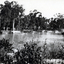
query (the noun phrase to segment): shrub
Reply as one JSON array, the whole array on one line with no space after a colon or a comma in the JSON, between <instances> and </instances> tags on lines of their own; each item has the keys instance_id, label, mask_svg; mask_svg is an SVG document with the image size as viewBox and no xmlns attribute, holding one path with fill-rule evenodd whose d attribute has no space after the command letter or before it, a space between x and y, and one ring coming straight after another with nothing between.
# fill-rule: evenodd
<instances>
[{"instance_id":1,"label":"shrub","mask_svg":"<svg viewBox=\"0 0 64 64\"><path fill-rule=\"evenodd\" d=\"M1 41L0 39L0 62L4 62L3 63L7 60L5 59L9 60L7 58L7 53L12 51L12 44L9 43L9 40L2 39Z\"/></svg>"},{"instance_id":2,"label":"shrub","mask_svg":"<svg viewBox=\"0 0 64 64\"><path fill-rule=\"evenodd\" d=\"M22 64L41 64L41 47L38 47L37 44L34 43L30 45L27 43L25 45L24 43L24 48L17 52L16 56L17 62L17 64L19 63Z\"/></svg>"}]
</instances>

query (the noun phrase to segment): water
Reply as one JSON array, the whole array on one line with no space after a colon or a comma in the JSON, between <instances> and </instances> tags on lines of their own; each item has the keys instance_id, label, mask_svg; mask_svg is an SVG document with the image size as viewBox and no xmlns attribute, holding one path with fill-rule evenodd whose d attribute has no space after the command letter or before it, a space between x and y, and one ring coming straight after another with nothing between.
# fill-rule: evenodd
<instances>
[{"instance_id":1,"label":"water","mask_svg":"<svg viewBox=\"0 0 64 64\"><path fill-rule=\"evenodd\" d=\"M64 36L63 35L59 33L59 34L52 32L54 31L41 32L37 32L33 31L32 33L25 33L21 32L23 33L14 34L14 41L17 42L24 41L25 42L29 41L27 42L34 41L38 41L43 42L41 41L52 42L62 42L63 41L64 43Z\"/></svg>"},{"instance_id":2,"label":"water","mask_svg":"<svg viewBox=\"0 0 64 64\"><path fill-rule=\"evenodd\" d=\"M23 46L22 44L25 42L35 41L39 41L40 42L39 45L42 45L42 42L51 43L56 43L54 42L59 43L59 42L62 43L64 42L64 37L60 32L56 32L54 33L53 31L49 31L45 32L46 31L38 32L34 31L30 33L18 32L17 32L13 34L9 34L5 33L1 35L0 34L0 39L5 38L5 39L9 39L12 44L13 41L14 43L13 44L15 45L13 46L18 46L18 47L22 45Z\"/></svg>"}]
</instances>

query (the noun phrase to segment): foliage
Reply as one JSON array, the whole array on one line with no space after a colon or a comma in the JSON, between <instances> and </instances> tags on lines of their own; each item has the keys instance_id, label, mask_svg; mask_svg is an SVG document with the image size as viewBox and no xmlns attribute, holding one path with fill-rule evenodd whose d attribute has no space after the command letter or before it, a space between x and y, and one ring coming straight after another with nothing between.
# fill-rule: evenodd
<instances>
[{"instance_id":1,"label":"foliage","mask_svg":"<svg viewBox=\"0 0 64 64\"><path fill-rule=\"evenodd\" d=\"M3 4L0 5L0 14L1 26L1 30L4 26L6 30L8 26L11 30L12 29L13 23L14 22L18 19L17 18L19 19L22 15L23 16L24 9L23 9L22 5L17 4L17 2L16 1L8 2L10 1L5 1L3 6ZM19 22L20 21L16 22L19 23ZM16 24L15 26L17 26Z\"/></svg>"},{"instance_id":2,"label":"foliage","mask_svg":"<svg viewBox=\"0 0 64 64\"><path fill-rule=\"evenodd\" d=\"M58 45L53 43L48 44L45 42L44 45L42 47L39 47L36 43L33 43L31 42L31 44L28 44L28 43L24 44L24 48L20 50L19 50L16 52L15 53L12 50L13 47L12 47L12 44L10 44L9 41L4 39L3 40L0 40L0 62L6 63L7 64L7 63L10 64L13 63L14 64L15 63L15 64L28 64L29 63L29 64L41 64L41 63L44 63L44 60L43 59L64 59L64 45L62 45L60 42ZM10 55L7 55L7 53L10 53L11 54L11 56ZM15 54L13 55L13 54ZM13 54L12 53L13 53Z\"/></svg>"},{"instance_id":3,"label":"foliage","mask_svg":"<svg viewBox=\"0 0 64 64\"><path fill-rule=\"evenodd\" d=\"M5 62L6 59L5 59L7 55L7 53L12 51L12 44L10 44L8 40L3 39L1 40L0 41L0 62Z\"/></svg>"},{"instance_id":4,"label":"foliage","mask_svg":"<svg viewBox=\"0 0 64 64\"><path fill-rule=\"evenodd\" d=\"M27 63L32 64L41 64L41 48L36 46L38 45L37 44L33 44L29 45L27 42L25 45L24 43L24 49L21 49L19 53L16 54L17 62L17 63L24 64L29 64ZM20 60L19 58L20 56Z\"/></svg>"},{"instance_id":5,"label":"foliage","mask_svg":"<svg viewBox=\"0 0 64 64\"><path fill-rule=\"evenodd\" d=\"M45 17L42 17L42 13L37 11L38 10L34 10L34 11L29 13L29 14L24 16L24 17L20 22L21 28L26 29L28 29L37 30L35 31L39 30L46 29L47 21Z\"/></svg>"},{"instance_id":6,"label":"foliage","mask_svg":"<svg viewBox=\"0 0 64 64\"><path fill-rule=\"evenodd\" d=\"M43 50L42 49L42 54L43 58L52 59L64 59L64 45L60 44L56 43L58 44L53 43L47 44L45 43L42 48Z\"/></svg>"},{"instance_id":7,"label":"foliage","mask_svg":"<svg viewBox=\"0 0 64 64\"><path fill-rule=\"evenodd\" d=\"M9 43L8 40L3 39L3 40L0 40L0 62L2 62L6 64L8 63L8 64L11 64L12 63L14 64L15 63L15 64L28 64L29 63L29 64L41 64L41 61L42 59L41 59L41 47L38 47L38 45L34 43L29 45L28 43L24 44L24 48L23 49L19 50L15 53L12 51L12 44ZM14 61L16 59L16 61ZM8 53L9 53L9 56ZM15 54L13 55L13 54ZM12 54L13 53L13 54ZM11 55L10 55L11 54Z\"/></svg>"},{"instance_id":8,"label":"foliage","mask_svg":"<svg viewBox=\"0 0 64 64\"><path fill-rule=\"evenodd\" d=\"M23 15L25 14L23 13L25 9L23 9L22 5L20 5L15 1L10 1L12 2L6 1L5 0L4 5L2 4L0 4L0 29L3 29L4 27L5 31L8 27L11 31L12 29L13 23L16 30L30 29L35 30L37 31L38 30L44 30L42 29L46 30L50 29L51 30L58 30L64 28L64 18L63 14L59 14L61 13L55 15L58 17L54 18L52 18L54 19L50 21L50 19L46 19L45 17L42 17L42 13L36 10L34 10L27 15Z\"/></svg>"}]
</instances>

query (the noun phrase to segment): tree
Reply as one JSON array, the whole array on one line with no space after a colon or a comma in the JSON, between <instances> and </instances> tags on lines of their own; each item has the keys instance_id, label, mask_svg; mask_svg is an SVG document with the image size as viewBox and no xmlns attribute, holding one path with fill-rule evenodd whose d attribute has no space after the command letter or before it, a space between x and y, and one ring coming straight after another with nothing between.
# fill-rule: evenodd
<instances>
[{"instance_id":1,"label":"tree","mask_svg":"<svg viewBox=\"0 0 64 64\"><path fill-rule=\"evenodd\" d=\"M4 5L0 5L0 7L1 13L0 11L1 22L3 22L3 27L10 27L11 30L12 28L12 23L14 26L14 24L17 19L18 17L18 19L21 18L22 14L23 15L24 10L22 6L22 5L17 4L17 2L13 1L12 2L6 1L5 0ZM18 23L19 23L19 22L18 21Z\"/></svg>"},{"instance_id":2,"label":"tree","mask_svg":"<svg viewBox=\"0 0 64 64\"><path fill-rule=\"evenodd\" d=\"M53 28L58 29L58 30L64 28L64 14L59 13L54 15L55 16L54 20L55 21L50 23L53 25Z\"/></svg>"},{"instance_id":3,"label":"tree","mask_svg":"<svg viewBox=\"0 0 64 64\"><path fill-rule=\"evenodd\" d=\"M30 19L30 25L32 26L33 30L38 30L38 26L39 28L41 24L42 15L41 12L36 11L38 10L32 10L34 11L29 13Z\"/></svg>"},{"instance_id":4,"label":"tree","mask_svg":"<svg viewBox=\"0 0 64 64\"><path fill-rule=\"evenodd\" d=\"M57 30L58 28L58 24L56 20L57 19L55 19L51 21L49 25L50 25L50 29L53 30Z\"/></svg>"}]
</instances>

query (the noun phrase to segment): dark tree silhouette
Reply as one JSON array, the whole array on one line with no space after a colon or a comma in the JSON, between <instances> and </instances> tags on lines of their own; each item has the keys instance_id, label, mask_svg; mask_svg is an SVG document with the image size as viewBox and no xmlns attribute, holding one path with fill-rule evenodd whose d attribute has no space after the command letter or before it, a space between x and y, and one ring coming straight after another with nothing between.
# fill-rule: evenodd
<instances>
[{"instance_id":1,"label":"dark tree silhouette","mask_svg":"<svg viewBox=\"0 0 64 64\"><path fill-rule=\"evenodd\" d=\"M16 21L18 17L18 19L22 16L23 16L24 9L23 9L22 5L17 4L17 2L13 1L12 2L6 1L5 1L3 6L1 3L0 8L1 12L0 10L0 15L1 19L0 17L1 21L1 25L3 29L4 26L6 30L8 26L11 30L12 29L13 23L17 23L14 21ZM16 22L19 23L19 22L20 21Z\"/></svg>"}]
</instances>

